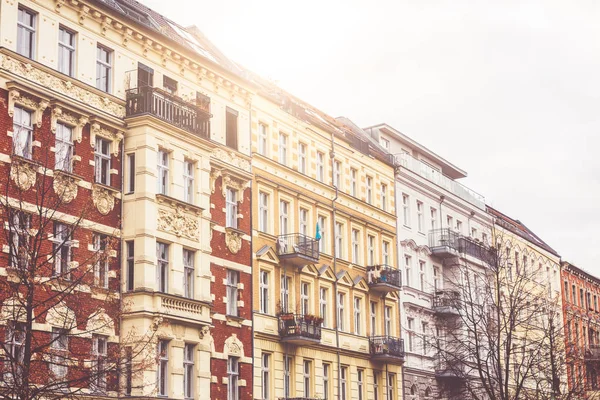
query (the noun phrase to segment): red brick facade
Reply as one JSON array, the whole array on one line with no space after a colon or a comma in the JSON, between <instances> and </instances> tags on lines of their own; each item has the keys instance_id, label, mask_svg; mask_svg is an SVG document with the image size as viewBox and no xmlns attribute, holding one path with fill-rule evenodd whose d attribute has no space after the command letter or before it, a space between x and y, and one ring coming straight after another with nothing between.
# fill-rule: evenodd
<instances>
[{"instance_id":1,"label":"red brick facade","mask_svg":"<svg viewBox=\"0 0 600 400\"><path fill-rule=\"evenodd\" d=\"M600 383L599 379L600 367L600 280L584 271L568 263L562 263L562 285L563 313L565 321L565 343L569 389L574 392L585 391L585 397L589 398L589 392L598 390Z\"/></svg>"}]
</instances>

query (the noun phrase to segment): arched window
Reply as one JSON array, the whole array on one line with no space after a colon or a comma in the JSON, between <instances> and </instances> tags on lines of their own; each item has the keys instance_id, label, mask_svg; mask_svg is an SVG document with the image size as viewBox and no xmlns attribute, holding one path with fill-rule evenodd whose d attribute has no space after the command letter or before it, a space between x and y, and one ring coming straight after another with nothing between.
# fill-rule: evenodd
<instances>
[{"instance_id":1,"label":"arched window","mask_svg":"<svg viewBox=\"0 0 600 400\"><path fill-rule=\"evenodd\" d=\"M410 393L412 395L416 395L418 391L417 386L418 385L414 384L411 386Z\"/></svg>"},{"instance_id":2,"label":"arched window","mask_svg":"<svg viewBox=\"0 0 600 400\"><path fill-rule=\"evenodd\" d=\"M428 397L432 396L432 391L431 387L427 387L425 391L425 396Z\"/></svg>"}]
</instances>

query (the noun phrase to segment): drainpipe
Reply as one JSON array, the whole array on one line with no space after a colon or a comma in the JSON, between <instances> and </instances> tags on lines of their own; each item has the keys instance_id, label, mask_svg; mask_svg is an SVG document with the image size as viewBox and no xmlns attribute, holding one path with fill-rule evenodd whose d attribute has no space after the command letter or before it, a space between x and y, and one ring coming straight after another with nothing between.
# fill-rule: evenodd
<instances>
[{"instance_id":1,"label":"drainpipe","mask_svg":"<svg viewBox=\"0 0 600 400\"><path fill-rule=\"evenodd\" d=\"M398 213L398 209L400 202L400 181L399 177L400 169L400 165L395 163L394 170L394 180L395 178L394 190L396 223L396 232L397 236L396 241L396 250L397 268L399 271L400 279L400 283L402 283L401 257L400 252L401 247L400 243L401 239L399 234L401 230L401 225ZM398 317L399 337L403 339L402 326L403 296L403 285L401 285L398 301ZM404 383L405 379L404 370L404 365L401 369L402 392L404 395ZM386 374L385 378L386 388L388 383L387 369L388 367L386 363ZM385 307L385 299L384 297L384 302L383 306ZM386 389L386 397L388 395Z\"/></svg>"},{"instance_id":2,"label":"drainpipe","mask_svg":"<svg viewBox=\"0 0 600 400\"><path fill-rule=\"evenodd\" d=\"M252 367L252 371L254 371L255 362L254 355L255 357L254 350L255 325L253 308L254 302L254 291L251 289L255 274L251 274L251 284L250 297L252 326L251 327L251 336L252 344L251 349ZM252 176L250 179L250 202L249 200L250 208L250 244L250 258L249 262L251 267L253 267L253 259L252 255L254 254L253 249L253 211L253 187ZM252 160L252 147L251 149L252 141L252 102L250 99L249 106L249 130L248 134L249 142L249 153ZM253 384L252 391L254 391L254 382ZM251 159L250 164L252 169ZM259 280L260 278L260 272L259 274Z\"/></svg>"},{"instance_id":3,"label":"drainpipe","mask_svg":"<svg viewBox=\"0 0 600 400\"><path fill-rule=\"evenodd\" d=\"M335 278L334 283L335 313L335 323L336 345L337 370L338 382L338 397L340 397L341 391L341 368L340 345L339 331L338 310L339 306L338 301L338 289L337 266L335 231L336 207L336 202L338 198L338 186L335 184L335 195L332 201L332 217L331 228L333 243L332 249L333 251L333 266ZM335 166L334 134L331 132L331 150L330 154L331 168L332 183L334 182Z\"/></svg>"},{"instance_id":4,"label":"drainpipe","mask_svg":"<svg viewBox=\"0 0 600 400\"><path fill-rule=\"evenodd\" d=\"M469 216L468 219L468 232L467 232L469 237L471 237L471 232L470 219L474 217L475 213L474 211L471 211Z\"/></svg>"}]
</instances>

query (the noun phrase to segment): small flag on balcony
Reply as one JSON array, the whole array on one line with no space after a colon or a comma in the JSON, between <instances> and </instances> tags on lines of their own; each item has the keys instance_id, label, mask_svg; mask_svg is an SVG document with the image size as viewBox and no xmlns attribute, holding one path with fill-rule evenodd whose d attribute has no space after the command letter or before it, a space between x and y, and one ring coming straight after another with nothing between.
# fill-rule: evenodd
<instances>
[{"instance_id":1,"label":"small flag on balcony","mask_svg":"<svg viewBox=\"0 0 600 400\"><path fill-rule=\"evenodd\" d=\"M321 228L318 222L317 221L316 228L316 233L315 238L316 240L320 240L322 237L321 232Z\"/></svg>"}]
</instances>

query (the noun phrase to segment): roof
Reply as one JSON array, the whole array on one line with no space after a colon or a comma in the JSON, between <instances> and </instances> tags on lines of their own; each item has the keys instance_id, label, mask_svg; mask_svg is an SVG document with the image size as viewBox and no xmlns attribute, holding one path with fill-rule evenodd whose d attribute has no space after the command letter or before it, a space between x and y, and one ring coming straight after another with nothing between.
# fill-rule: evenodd
<instances>
[{"instance_id":1,"label":"roof","mask_svg":"<svg viewBox=\"0 0 600 400\"><path fill-rule=\"evenodd\" d=\"M576 266L570 263L570 262L565 261L561 263L562 268L568 270L572 273L580 275L590 280L595 282L596 284L600 285L600 278L597 277L588 272L582 268Z\"/></svg>"},{"instance_id":2,"label":"roof","mask_svg":"<svg viewBox=\"0 0 600 400\"><path fill-rule=\"evenodd\" d=\"M443 174L452 179L459 179L467 176L467 172L453 164L429 149L409 137L386 123L384 123L364 128L364 130L378 129L390 135L400 142L416 150L420 153L437 162L441 166Z\"/></svg>"},{"instance_id":3,"label":"roof","mask_svg":"<svg viewBox=\"0 0 600 400\"><path fill-rule=\"evenodd\" d=\"M488 213L495 217L495 223L508 230L520 236L534 245L539 247L558 257L561 257L558 253L525 225L520 221L511 218L490 206L486 205Z\"/></svg>"}]
</instances>

